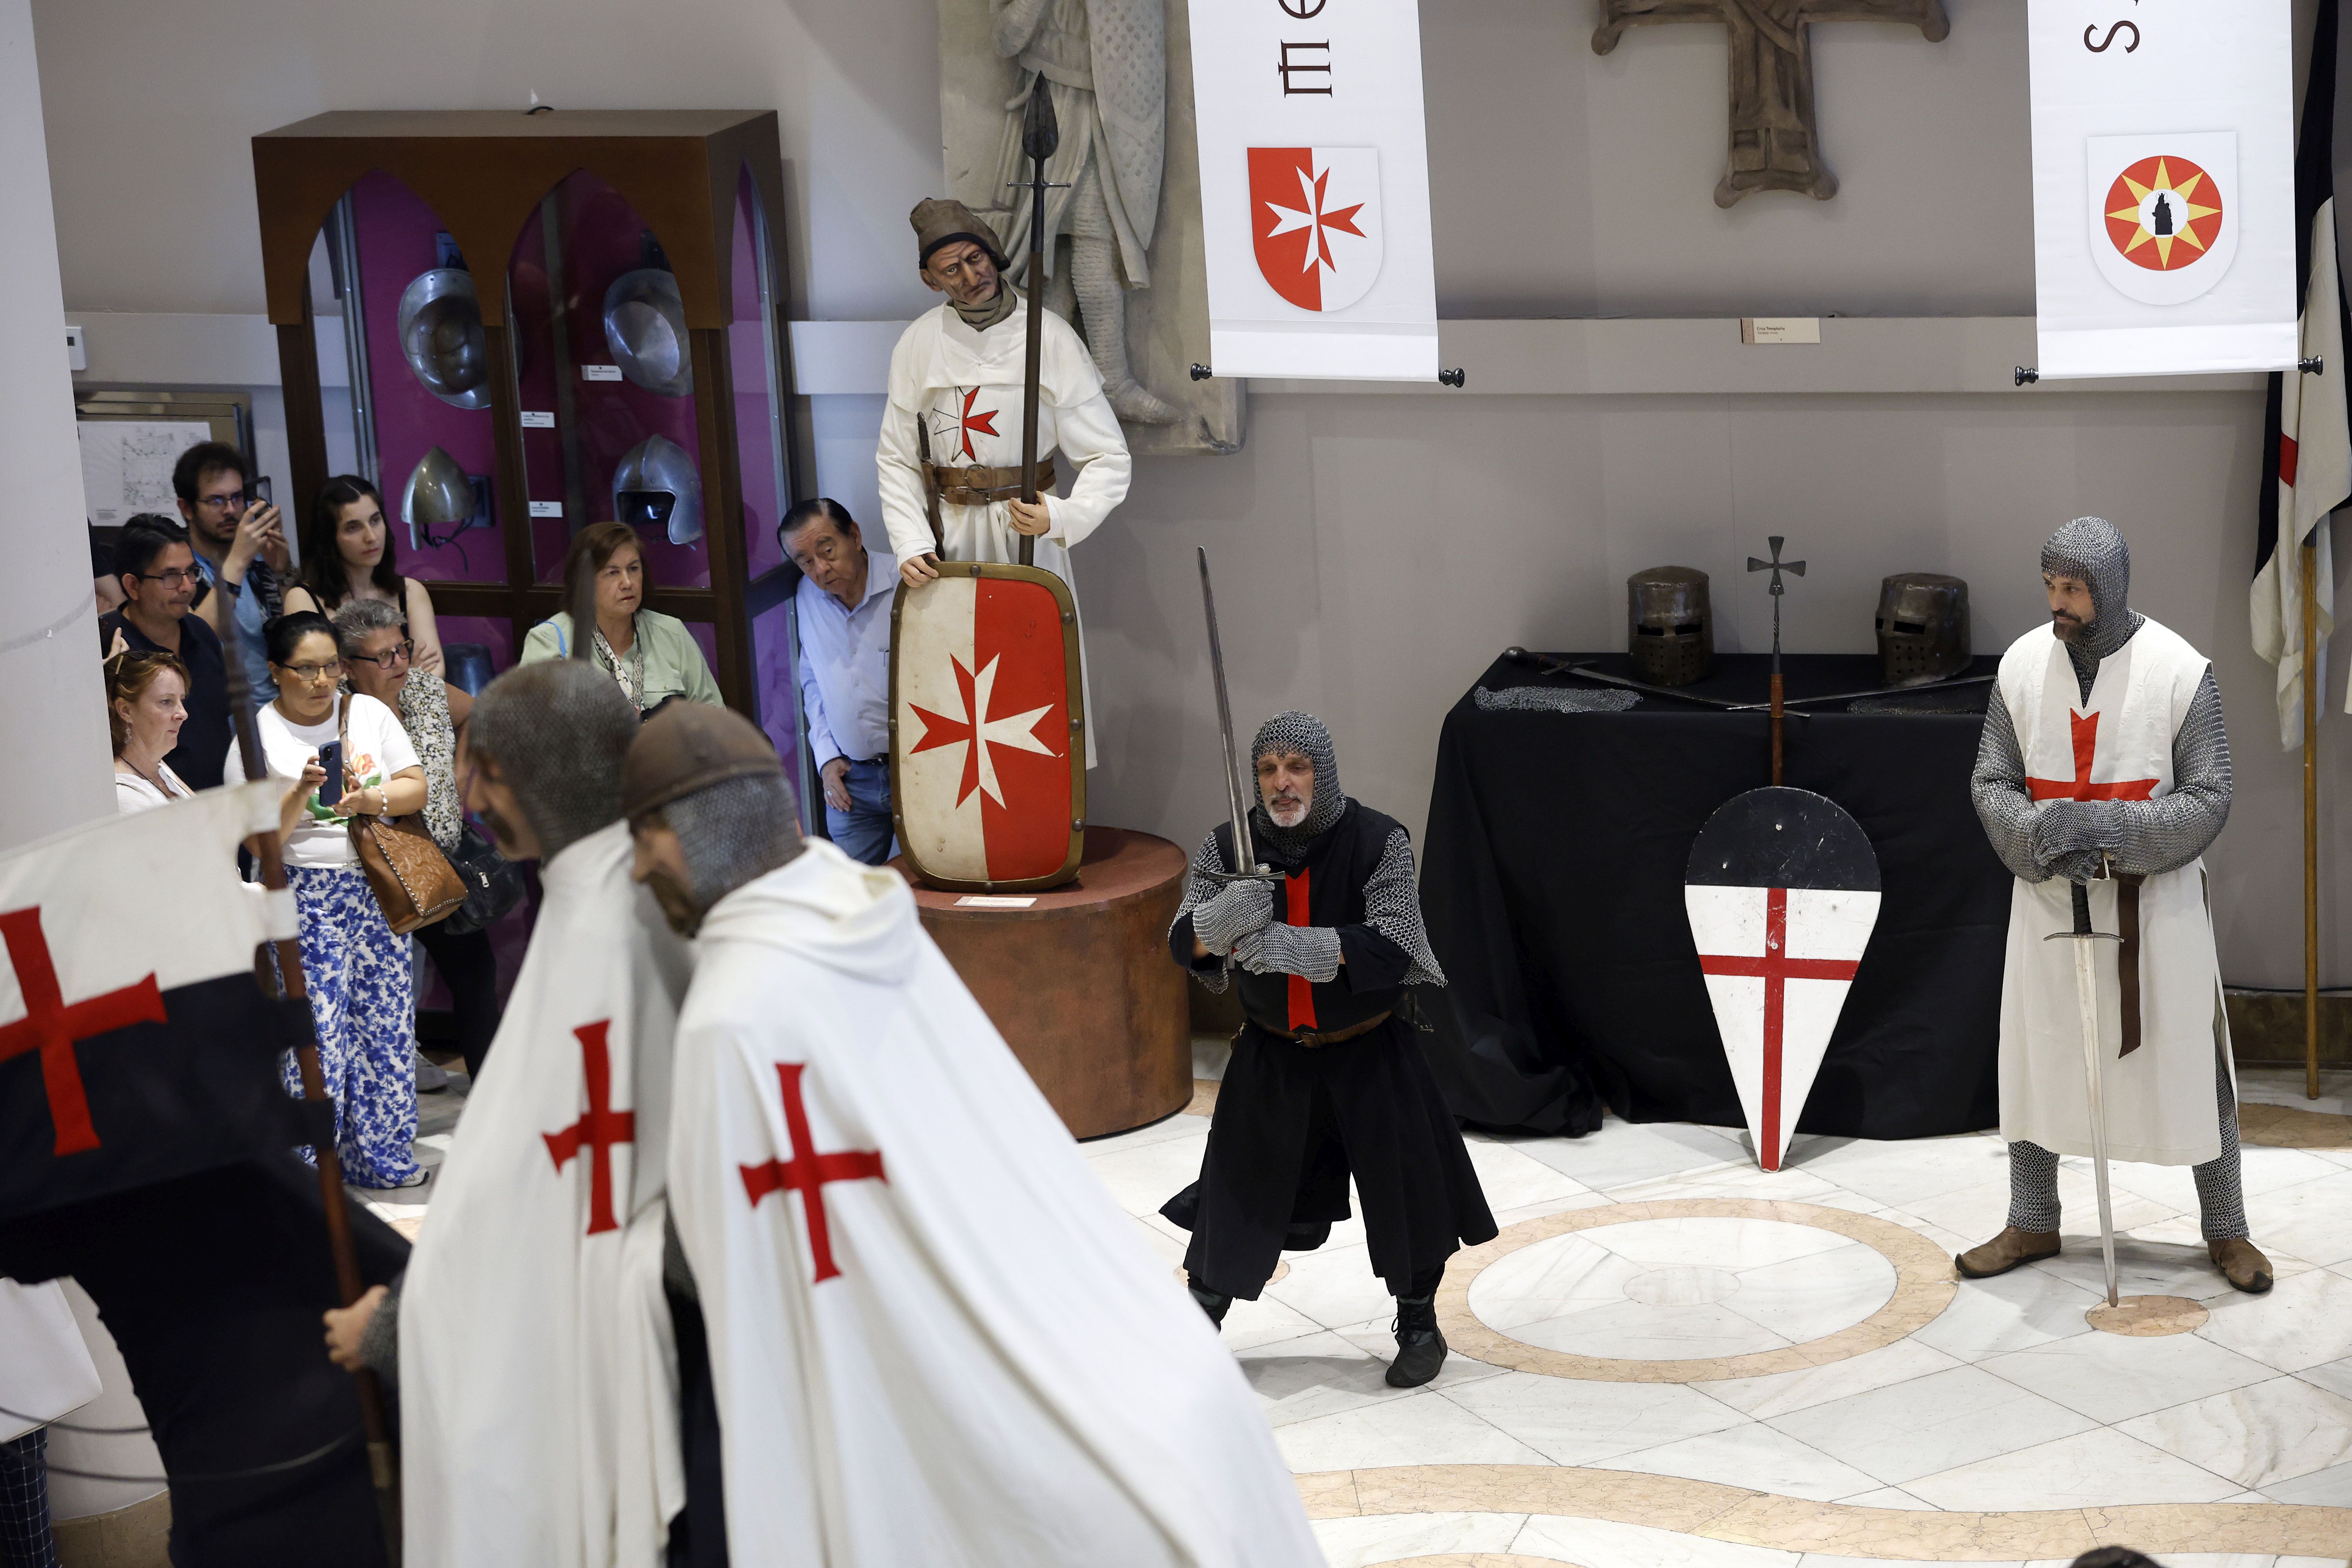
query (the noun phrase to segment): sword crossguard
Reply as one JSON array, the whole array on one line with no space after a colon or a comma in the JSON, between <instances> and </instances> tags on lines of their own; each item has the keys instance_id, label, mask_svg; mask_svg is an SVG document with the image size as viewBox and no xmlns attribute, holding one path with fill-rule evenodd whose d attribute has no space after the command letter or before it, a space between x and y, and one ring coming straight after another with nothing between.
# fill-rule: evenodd
<instances>
[{"instance_id":1,"label":"sword crossguard","mask_svg":"<svg viewBox=\"0 0 2352 1568\"><path fill-rule=\"evenodd\" d=\"M1248 881L1261 881L1278 886L1286 879L1262 864L1252 869L1245 871L1198 870L1195 874L1213 881L1223 883L1234 883Z\"/></svg>"},{"instance_id":2,"label":"sword crossguard","mask_svg":"<svg viewBox=\"0 0 2352 1568\"><path fill-rule=\"evenodd\" d=\"M2080 932L2070 930L2050 933L2043 938L2045 942L2064 940L2084 941L2107 941L2120 943L2123 940L2120 934L2096 931Z\"/></svg>"}]
</instances>

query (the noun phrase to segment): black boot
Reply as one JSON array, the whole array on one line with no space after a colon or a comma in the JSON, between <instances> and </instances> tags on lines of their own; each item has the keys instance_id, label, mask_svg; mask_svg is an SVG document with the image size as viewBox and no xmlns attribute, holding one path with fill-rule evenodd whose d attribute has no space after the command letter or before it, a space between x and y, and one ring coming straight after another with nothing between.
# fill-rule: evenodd
<instances>
[{"instance_id":1,"label":"black boot","mask_svg":"<svg viewBox=\"0 0 2352 1568\"><path fill-rule=\"evenodd\" d=\"M1221 1329L1223 1321L1232 1303L1232 1297L1207 1289L1188 1277L1188 1290L1214 1327Z\"/></svg>"},{"instance_id":2,"label":"black boot","mask_svg":"<svg viewBox=\"0 0 2352 1568\"><path fill-rule=\"evenodd\" d=\"M1441 1371L1448 1348L1437 1326L1433 1295L1415 1299L1397 1297L1397 1316L1391 1326L1399 1345L1398 1354L1385 1373L1388 1385L1402 1388L1417 1387L1431 1382Z\"/></svg>"}]
</instances>

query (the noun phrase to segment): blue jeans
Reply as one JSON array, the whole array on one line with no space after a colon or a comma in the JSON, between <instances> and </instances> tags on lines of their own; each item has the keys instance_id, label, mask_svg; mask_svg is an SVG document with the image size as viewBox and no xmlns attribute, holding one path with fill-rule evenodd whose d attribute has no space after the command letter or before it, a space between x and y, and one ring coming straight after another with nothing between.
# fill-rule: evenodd
<instances>
[{"instance_id":1,"label":"blue jeans","mask_svg":"<svg viewBox=\"0 0 2352 1568\"><path fill-rule=\"evenodd\" d=\"M827 800L825 810L829 834L837 847L852 858L869 865L882 865L895 854L897 848L890 805L887 759L852 763L844 783L853 805L847 812L837 809Z\"/></svg>"}]
</instances>

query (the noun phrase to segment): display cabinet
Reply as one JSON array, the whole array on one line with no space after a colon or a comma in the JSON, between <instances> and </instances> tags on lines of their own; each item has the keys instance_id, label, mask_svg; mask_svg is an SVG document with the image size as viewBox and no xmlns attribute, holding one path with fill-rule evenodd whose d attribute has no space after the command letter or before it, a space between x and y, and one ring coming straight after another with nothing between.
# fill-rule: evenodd
<instances>
[{"instance_id":1,"label":"display cabinet","mask_svg":"<svg viewBox=\"0 0 2352 1568\"><path fill-rule=\"evenodd\" d=\"M382 490L402 572L429 584L446 641L481 641L499 668L510 664L529 628L561 607L560 579L568 542L585 525L616 518L637 530L646 567L647 606L684 619L701 644L726 700L764 725L794 777L801 776L790 595L798 576L783 560L774 528L795 493L783 316L782 165L773 111L537 111L328 112L253 139L268 316L278 331L290 457L289 528L297 526L331 472L330 447ZM349 383L349 437L339 400L331 419L325 387Z\"/></svg>"}]
</instances>

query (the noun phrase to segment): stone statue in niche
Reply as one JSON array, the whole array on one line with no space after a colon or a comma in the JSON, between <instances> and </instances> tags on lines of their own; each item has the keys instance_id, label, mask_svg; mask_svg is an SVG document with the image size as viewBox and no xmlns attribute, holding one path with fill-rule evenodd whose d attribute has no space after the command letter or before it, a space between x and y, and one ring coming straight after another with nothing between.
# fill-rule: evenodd
<instances>
[{"instance_id":1,"label":"stone statue in niche","mask_svg":"<svg viewBox=\"0 0 2352 1568\"><path fill-rule=\"evenodd\" d=\"M1601 21L1591 39L1595 54L1609 54L1627 27L1664 23L1716 22L1726 26L1729 36L1729 147L1726 171L1713 195L1717 206L1727 208L1754 191L1788 190L1826 200L1835 195L1839 183L1819 156L1809 30L1815 21L1877 20L1915 24L1931 43L1947 37L1950 26L1941 0L1601 0Z\"/></svg>"},{"instance_id":2,"label":"stone statue in niche","mask_svg":"<svg viewBox=\"0 0 2352 1568\"><path fill-rule=\"evenodd\" d=\"M1030 210L1020 130L1031 92L1050 92L1061 135L1045 176L1059 186L1047 195L1045 306L1069 320L1086 341L1136 456L1234 451L1243 442L1242 385L1223 379L1194 383L1186 373L1192 361L1208 359L1208 323L1192 112L1189 21L1184 0L940 0L943 153L948 192L997 228L1013 265L1008 276L1025 287Z\"/></svg>"}]
</instances>

